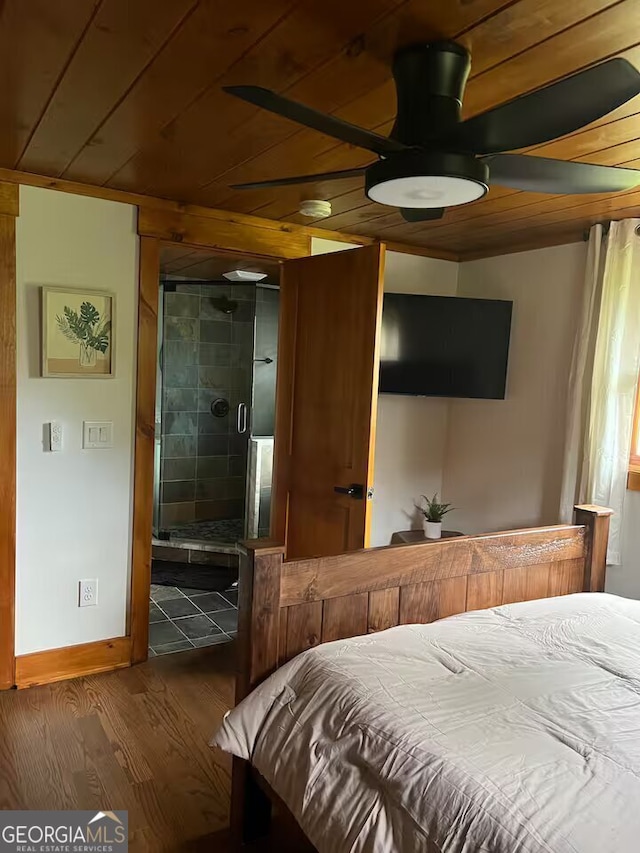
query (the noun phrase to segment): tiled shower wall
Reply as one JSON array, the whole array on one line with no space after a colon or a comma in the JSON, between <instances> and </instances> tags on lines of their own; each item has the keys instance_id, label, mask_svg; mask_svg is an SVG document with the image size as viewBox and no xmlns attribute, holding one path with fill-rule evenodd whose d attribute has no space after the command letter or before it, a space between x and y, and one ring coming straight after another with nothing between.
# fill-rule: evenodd
<instances>
[{"instance_id":1,"label":"tiled shower wall","mask_svg":"<svg viewBox=\"0 0 640 853\"><path fill-rule=\"evenodd\" d=\"M248 435L238 436L236 428L236 408L239 402L251 403L255 301L255 287L251 285L176 285L176 292L164 292L164 337L161 359L163 375L162 428L162 451L160 524L162 528L196 520L244 518L246 460ZM211 413L211 402L217 398L226 398L230 405L229 415L216 419ZM231 314L224 313L216 303L224 297L237 302L237 310Z\"/></svg>"}]
</instances>

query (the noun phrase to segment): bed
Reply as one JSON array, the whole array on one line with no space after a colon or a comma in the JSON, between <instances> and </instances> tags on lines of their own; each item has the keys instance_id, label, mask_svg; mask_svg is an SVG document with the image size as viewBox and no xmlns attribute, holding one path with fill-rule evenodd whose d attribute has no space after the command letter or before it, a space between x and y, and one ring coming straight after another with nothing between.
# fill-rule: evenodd
<instances>
[{"instance_id":1,"label":"bed","mask_svg":"<svg viewBox=\"0 0 640 853\"><path fill-rule=\"evenodd\" d=\"M250 545L242 564L240 585L238 701L214 741L233 754L232 825L237 843L268 832L272 801L285 805L318 851L405 851L566 853L635 849L640 823L631 803L640 801L640 604L602 594L610 511L591 506L576 508L576 523L406 546L389 547L311 560L283 562L282 548L270 542Z\"/></svg>"}]
</instances>

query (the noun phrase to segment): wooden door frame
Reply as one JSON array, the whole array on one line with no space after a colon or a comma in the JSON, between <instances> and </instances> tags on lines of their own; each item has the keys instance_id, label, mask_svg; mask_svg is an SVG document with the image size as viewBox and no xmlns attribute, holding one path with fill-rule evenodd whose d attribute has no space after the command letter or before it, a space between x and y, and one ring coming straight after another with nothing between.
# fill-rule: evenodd
<instances>
[{"instance_id":1,"label":"wooden door frame","mask_svg":"<svg viewBox=\"0 0 640 853\"><path fill-rule=\"evenodd\" d=\"M133 502L131 584L129 618L129 634L131 638L131 663L146 661L148 654L149 610L148 602L150 593L152 542L154 479L154 462L157 344L160 258L160 240L150 237L141 237L139 253L138 323L134 460L134 487Z\"/></svg>"},{"instance_id":2,"label":"wooden door frame","mask_svg":"<svg viewBox=\"0 0 640 853\"><path fill-rule=\"evenodd\" d=\"M15 576L16 554L16 411L17 386L16 331L17 300L16 295L16 218L19 213L19 185L1 183L0 188L0 413L0 534L0 689L10 689L15 683Z\"/></svg>"},{"instance_id":3,"label":"wooden door frame","mask_svg":"<svg viewBox=\"0 0 640 853\"><path fill-rule=\"evenodd\" d=\"M142 663L148 658L149 608L153 528L153 501L158 308L160 253L162 245L181 245L200 250L216 251L279 261L311 255L311 239L309 235L288 231L281 223L270 222L264 228L233 220L233 214L226 223L189 214L171 213L140 207L137 231L140 236L135 431L131 577L128 631L131 641L131 664Z\"/></svg>"}]
</instances>

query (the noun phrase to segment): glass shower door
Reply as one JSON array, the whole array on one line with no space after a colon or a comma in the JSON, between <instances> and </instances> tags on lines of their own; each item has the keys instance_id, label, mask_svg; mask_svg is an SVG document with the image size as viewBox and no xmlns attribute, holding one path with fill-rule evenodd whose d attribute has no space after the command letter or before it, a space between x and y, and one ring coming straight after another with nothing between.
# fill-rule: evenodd
<instances>
[{"instance_id":1,"label":"glass shower door","mask_svg":"<svg viewBox=\"0 0 640 853\"><path fill-rule=\"evenodd\" d=\"M154 447L154 481L153 504L153 520L152 524L153 536L157 538L161 535L161 513L162 449L162 396L163 382L162 353L164 330L164 289L160 281L158 301L157 348L157 361L156 384Z\"/></svg>"},{"instance_id":2,"label":"glass shower door","mask_svg":"<svg viewBox=\"0 0 640 853\"><path fill-rule=\"evenodd\" d=\"M231 551L242 538L268 534L270 505L277 356L278 289L243 284L165 279L162 292L156 427L156 498L154 508L154 532L162 539L205 542Z\"/></svg>"},{"instance_id":3,"label":"glass shower door","mask_svg":"<svg viewBox=\"0 0 640 853\"><path fill-rule=\"evenodd\" d=\"M249 460L247 477L246 526L246 538L269 536L270 528L273 452L275 421L275 400L277 365L279 288L258 285L256 289L255 336L253 367L251 434L249 446Z\"/></svg>"}]
</instances>

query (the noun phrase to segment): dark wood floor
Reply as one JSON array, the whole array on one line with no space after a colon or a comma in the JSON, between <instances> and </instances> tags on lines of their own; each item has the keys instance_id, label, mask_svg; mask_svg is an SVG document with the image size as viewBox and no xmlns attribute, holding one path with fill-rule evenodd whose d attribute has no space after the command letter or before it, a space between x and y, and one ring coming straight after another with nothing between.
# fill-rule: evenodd
<instances>
[{"instance_id":1,"label":"dark wood floor","mask_svg":"<svg viewBox=\"0 0 640 853\"><path fill-rule=\"evenodd\" d=\"M228 851L228 825L230 758L208 747L208 740L233 701L234 644L230 644L156 658L131 669L19 691L0 693L0 809L128 809L129 815L131 853L178 853L221 853Z\"/></svg>"}]
</instances>

